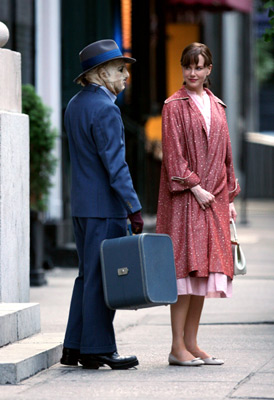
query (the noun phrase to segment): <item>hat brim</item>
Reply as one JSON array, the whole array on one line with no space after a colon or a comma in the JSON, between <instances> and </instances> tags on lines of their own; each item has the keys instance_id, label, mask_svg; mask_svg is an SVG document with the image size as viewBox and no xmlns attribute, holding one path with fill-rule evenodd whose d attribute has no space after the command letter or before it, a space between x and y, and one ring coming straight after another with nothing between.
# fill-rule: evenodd
<instances>
[{"instance_id":1,"label":"hat brim","mask_svg":"<svg viewBox=\"0 0 274 400\"><path fill-rule=\"evenodd\" d=\"M116 57L109 59L111 60L104 61L84 71L76 77L76 78L72 81L76 83L78 79L82 77L85 74L95 68L101 65L109 62L115 60L121 59L126 62L124 63L128 63L132 64L136 62L136 59L130 57L118 56L120 57Z\"/></svg>"}]
</instances>

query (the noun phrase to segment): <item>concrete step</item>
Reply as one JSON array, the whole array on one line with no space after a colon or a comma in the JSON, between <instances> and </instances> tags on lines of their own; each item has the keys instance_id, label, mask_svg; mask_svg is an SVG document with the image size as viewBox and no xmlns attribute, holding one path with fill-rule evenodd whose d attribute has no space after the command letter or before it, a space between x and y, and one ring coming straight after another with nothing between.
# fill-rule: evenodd
<instances>
[{"instance_id":1,"label":"concrete step","mask_svg":"<svg viewBox=\"0 0 274 400\"><path fill-rule=\"evenodd\" d=\"M40 332L40 305L36 303L0 303L0 347L4 346L11 343L18 341Z\"/></svg>"},{"instance_id":2,"label":"concrete step","mask_svg":"<svg viewBox=\"0 0 274 400\"><path fill-rule=\"evenodd\" d=\"M0 348L0 384L16 384L27 378L28 378L43 370L48 368L60 361L62 351L63 333L41 333L31 337L9 345L4 347Z\"/></svg>"}]
</instances>

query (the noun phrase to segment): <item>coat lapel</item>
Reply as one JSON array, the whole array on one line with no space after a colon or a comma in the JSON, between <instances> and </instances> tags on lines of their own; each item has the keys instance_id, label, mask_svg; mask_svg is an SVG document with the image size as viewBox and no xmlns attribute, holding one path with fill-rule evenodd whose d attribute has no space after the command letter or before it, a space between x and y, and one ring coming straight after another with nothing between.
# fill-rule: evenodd
<instances>
[{"instance_id":1,"label":"coat lapel","mask_svg":"<svg viewBox=\"0 0 274 400\"><path fill-rule=\"evenodd\" d=\"M209 144L213 142L215 140L217 140L216 135L217 137L220 133L221 128L223 120L221 115L220 114L220 103L223 107L227 106L219 99L215 96L208 89L206 90L210 98L211 116L211 124L210 131Z\"/></svg>"}]
</instances>

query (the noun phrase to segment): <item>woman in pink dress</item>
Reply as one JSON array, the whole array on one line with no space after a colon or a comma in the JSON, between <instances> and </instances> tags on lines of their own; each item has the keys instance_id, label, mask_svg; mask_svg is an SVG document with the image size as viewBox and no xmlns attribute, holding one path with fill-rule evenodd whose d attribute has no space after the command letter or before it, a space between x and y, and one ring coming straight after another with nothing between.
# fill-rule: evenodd
<instances>
[{"instance_id":1,"label":"woman in pink dress","mask_svg":"<svg viewBox=\"0 0 274 400\"><path fill-rule=\"evenodd\" d=\"M232 293L233 263L230 239L230 218L236 219L237 214L233 202L234 198L241 191L234 174L231 145L225 111L226 105L207 88L212 67L212 55L207 46L200 43L193 43L184 49L181 60L184 82L183 87L165 101L162 114L162 139L163 155L157 216L157 232L169 234L173 242L177 277L178 299L177 303L171 306L172 343L169 364L182 366L221 365L223 361L212 356L198 347L197 338L200 319L205 297L230 297Z\"/></svg>"}]
</instances>

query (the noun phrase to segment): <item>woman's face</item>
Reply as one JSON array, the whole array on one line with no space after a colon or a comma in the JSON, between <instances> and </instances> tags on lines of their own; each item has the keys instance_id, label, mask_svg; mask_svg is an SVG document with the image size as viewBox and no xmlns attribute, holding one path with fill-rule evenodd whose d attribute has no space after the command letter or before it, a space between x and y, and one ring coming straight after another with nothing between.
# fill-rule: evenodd
<instances>
[{"instance_id":1,"label":"woman's face","mask_svg":"<svg viewBox=\"0 0 274 400\"><path fill-rule=\"evenodd\" d=\"M203 85L208 75L210 75L212 69L212 65L206 66L204 66L205 60L203 56L199 54L198 59L198 64L190 64L189 66L183 67L183 73L184 79L186 86L186 88L192 91L194 91L198 94L201 94L203 90Z\"/></svg>"}]
</instances>

